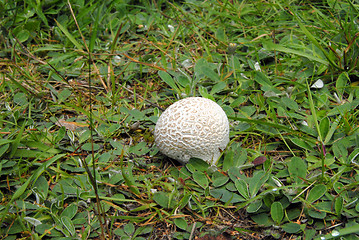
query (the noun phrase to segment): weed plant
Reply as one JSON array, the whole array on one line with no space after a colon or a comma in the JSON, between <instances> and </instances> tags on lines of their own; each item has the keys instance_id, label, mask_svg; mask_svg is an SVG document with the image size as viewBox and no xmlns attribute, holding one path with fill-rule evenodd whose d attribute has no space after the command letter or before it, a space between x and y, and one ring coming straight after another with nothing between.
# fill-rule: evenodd
<instances>
[{"instance_id":1,"label":"weed plant","mask_svg":"<svg viewBox=\"0 0 359 240\"><path fill-rule=\"evenodd\" d=\"M0 1L0 239L207 239L211 236L217 239L358 239L359 229L359 155L358 89L359 69L359 3L353 0L289 1L280 0L170 1L93 1L26 1ZM230 120L230 143L219 162L217 171L213 171L205 162L195 158L183 166L160 154L155 146L152 134L156 121L163 110L177 100L189 96L200 96L212 99L222 106Z\"/></svg>"}]
</instances>

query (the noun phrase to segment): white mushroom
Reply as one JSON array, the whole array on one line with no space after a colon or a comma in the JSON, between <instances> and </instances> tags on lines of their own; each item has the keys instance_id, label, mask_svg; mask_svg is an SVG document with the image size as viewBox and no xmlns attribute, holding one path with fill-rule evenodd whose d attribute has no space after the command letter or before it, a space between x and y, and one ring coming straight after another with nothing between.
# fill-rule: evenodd
<instances>
[{"instance_id":1,"label":"white mushroom","mask_svg":"<svg viewBox=\"0 0 359 240\"><path fill-rule=\"evenodd\" d=\"M158 119L154 132L155 142L160 151L164 154L183 163L187 163L191 157L199 158L207 162L212 165L216 164L223 150L225 149L229 141L229 124L227 116L221 107L216 103L210 99L199 97L189 97L176 102L167 108Z\"/></svg>"}]
</instances>

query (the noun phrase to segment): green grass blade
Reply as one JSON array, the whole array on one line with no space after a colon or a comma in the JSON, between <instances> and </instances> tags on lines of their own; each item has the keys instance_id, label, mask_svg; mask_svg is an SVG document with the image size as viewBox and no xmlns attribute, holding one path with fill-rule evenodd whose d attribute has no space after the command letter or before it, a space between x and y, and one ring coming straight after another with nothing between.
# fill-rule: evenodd
<instances>
[{"instance_id":1,"label":"green grass blade","mask_svg":"<svg viewBox=\"0 0 359 240\"><path fill-rule=\"evenodd\" d=\"M97 10L97 14L95 19L93 29L91 35L89 47L90 52L93 52L95 44L97 38L98 28L99 30L100 17L102 21L102 18L99 16L104 12L102 11L104 4L102 4Z\"/></svg>"},{"instance_id":2,"label":"green grass blade","mask_svg":"<svg viewBox=\"0 0 359 240\"><path fill-rule=\"evenodd\" d=\"M7 203L6 208L4 212L8 212L8 210L10 207L10 205L24 193L31 183L35 183L36 181L41 175L50 165L66 155L67 154L60 154L53 157L45 162L36 170L32 176L28 178L24 184L19 188L16 191L12 196L9 202ZM3 217L0 222L0 225L4 219Z\"/></svg>"},{"instance_id":3,"label":"green grass blade","mask_svg":"<svg viewBox=\"0 0 359 240\"><path fill-rule=\"evenodd\" d=\"M343 236L351 234L358 234L359 232L359 224L357 224L352 226L338 230L333 230L331 233L324 236L319 237L315 238L315 240L326 239L341 239Z\"/></svg>"},{"instance_id":4,"label":"green grass blade","mask_svg":"<svg viewBox=\"0 0 359 240\"><path fill-rule=\"evenodd\" d=\"M26 123L26 121L24 121L15 139L12 144L11 149L12 147L10 154L10 158L12 158L15 154L17 150L18 146L20 143L24 130Z\"/></svg>"},{"instance_id":5,"label":"green grass blade","mask_svg":"<svg viewBox=\"0 0 359 240\"><path fill-rule=\"evenodd\" d=\"M316 112L312 95L310 87L307 81L306 80L308 95L308 97L310 109L313 116L314 124L315 122L316 130L317 130L320 142L323 143L323 139L321 133Z\"/></svg>"},{"instance_id":6,"label":"green grass blade","mask_svg":"<svg viewBox=\"0 0 359 240\"><path fill-rule=\"evenodd\" d=\"M309 54L303 51L301 51L285 47L278 44L275 44L271 42L266 42L265 45L264 45L267 50L272 51L277 51L295 55L307 58L307 59L326 65L330 64L329 63L327 60L316 57L312 54Z\"/></svg>"},{"instance_id":7,"label":"green grass blade","mask_svg":"<svg viewBox=\"0 0 359 240\"><path fill-rule=\"evenodd\" d=\"M24 192L31 182L36 182L36 181L41 175L50 165L66 155L67 154L60 154L53 157L42 164L34 173L14 194L11 199L9 203L13 202L15 200L21 196Z\"/></svg>"},{"instance_id":8,"label":"green grass blade","mask_svg":"<svg viewBox=\"0 0 359 240\"><path fill-rule=\"evenodd\" d=\"M55 20L56 22L56 23L60 29L65 35L76 47L77 48L82 51L83 51L83 47L75 38L67 29L66 27L65 27Z\"/></svg>"},{"instance_id":9,"label":"green grass blade","mask_svg":"<svg viewBox=\"0 0 359 240\"><path fill-rule=\"evenodd\" d=\"M292 10L288 5L288 8L294 13L293 15L297 21L298 24L303 32L314 45L320 49L323 54L324 54L331 66L336 67L334 68L340 69L336 63L331 59L328 53L321 45L316 39L305 26L302 21L298 15L299 15L298 11L296 11Z\"/></svg>"},{"instance_id":10,"label":"green grass blade","mask_svg":"<svg viewBox=\"0 0 359 240\"><path fill-rule=\"evenodd\" d=\"M244 118L233 117L229 116L228 118L233 120L250 123L258 125L258 124L262 124L267 126L282 130L285 132L294 134L306 141L312 144L316 144L316 140L308 136L301 135L297 134L299 133L298 130L294 130L284 125L276 123L269 122L264 120L256 120Z\"/></svg>"},{"instance_id":11,"label":"green grass blade","mask_svg":"<svg viewBox=\"0 0 359 240\"><path fill-rule=\"evenodd\" d=\"M328 144L328 143L332 137L334 133L337 129L339 123L342 117L340 114L334 121L331 125L331 126L326 136L325 135L324 143L325 145Z\"/></svg>"}]
</instances>

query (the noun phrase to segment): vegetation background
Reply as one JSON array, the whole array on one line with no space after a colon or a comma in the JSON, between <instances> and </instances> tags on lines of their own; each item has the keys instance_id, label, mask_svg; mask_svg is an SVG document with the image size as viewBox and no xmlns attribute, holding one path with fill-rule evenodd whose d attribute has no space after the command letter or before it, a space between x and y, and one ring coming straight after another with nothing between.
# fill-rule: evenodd
<instances>
[{"instance_id":1,"label":"vegetation background","mask_svg":"<svg viewBox=\"0 0 359 240\"><path fill-rule=\"evenodd\" d=\"M128 0L88 1L33 0L15 1L1 0L0 8L0 239L336 239L359 239L359 193L358 189L359 137L358 107L359 51L359 3L352 0L279 0L135 1ZM201 160L193 159L183 167L160 154L154 145L152 131L161 112L172 103L187 96L200 96L212 99L222 106L230 119L231 141L218 164L218 171L213 171Z\"/></svg>"}]
</instances>

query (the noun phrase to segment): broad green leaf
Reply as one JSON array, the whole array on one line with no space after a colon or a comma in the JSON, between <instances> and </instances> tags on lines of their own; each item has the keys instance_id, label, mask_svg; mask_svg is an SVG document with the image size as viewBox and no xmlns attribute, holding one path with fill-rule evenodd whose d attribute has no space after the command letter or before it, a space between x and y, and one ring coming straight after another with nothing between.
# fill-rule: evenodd
<instances>
[{"instance_id":1,"label":"broad green leaf","mask_svg":"<svg viewBox=\"0 0 359 240\"><path fill-rule=\"evenodd\" d=\"M254 80L258 83L263 86L272 87L273 85L266 75L264 73L257 71L255 73Z\"/></svg>"},{"instance_id":2,"label":"broad green leaf","mask_svg":"<svg viewBox=\"0 0 359 240\"><path fill-rule=\"evenodd\" d=\"M218 188L216 189L210 189L210 193L212 197L219 199L221 199L221 198L225 192L229 191L223 188Z\"/></svg>"},{"instance_id":3,"label":"broad green leaf","mask_svg":"<svg viewBox=\"0 0 359 240\"><path fill-rule=\"evenodd\" d=\"M271 206L271 216L274 221L278 225L280 224L284 216L284 212L282 204L279 202L274 202Z\"/></svg>"},{"instance_id":4,"label":"broad green leaf","mask_svg":"<svg viewBox=\"0 0 359 240\"><path fill-rule=\"evenodd\" d=\"M193 173L193 177L194 181L198 184L203 188L207 188L209 184L208 179L205 173L196 171L196 172Z\"/></svg>"},{"instance_id":5,"label":"broad green leaf","mask_svg":"<svg viewBox=\"0 0 359 240\"><path fill-rule=\"evenodd\" d=\"M308 211L308 215L313 218L320 219L324 219L327 215L325 211L316 209L309 209Z\"/></svg>"},{"instance_id":6,"label":"broad green leaf","mask_svg":"<svg viewBox=\"0 0 359 240\"><path fill-rule=\"evenodd\" d=\"M269 217L267 213L261 213L259 214L253 215L251 214L250 216L254 222L258 224L260 226L268 227L273 225L274 223L270 217Z\"/></svg>"},{"instance_id":7,"label":"broad green leaf","mask_svg":"<svg viewBox=\"0 0 359 240\"><path fill-rule=\"evenodd\" d=\"M43 152L48 153L57 154L61 152L61 151L50 146L41 142L37 141L22 141L22 143L26 145L28 147L33 149L37 149Z\"/></svg>"},{"instance_id":8,"label":"broad green leaf","mask_svg":"<svg viewBox=\"0 0 359 240\"><path fill-rule=\"evenodd\" d=\"M70 234L72 236L74 236L76 232L75 233L75 228L73 223L70 218L69 218L66 216L62 216L61 218L61 222L63 225L67 230Z\"/></svg>"},{"instance_id":9,"label":"broad green leaf","mask_svg":"<svg viewBox=\"0 0 359 240\"><path fill-rule=\"evenodd\" d=\"M324 139L327 135L329 131L330 125L329 119L330 118L327 117L323 118L320 122L319 127L321 134L321 135L323 138Z\"/></svg>"},{"instance_id":10,"label":"broad green leaf","mask_svg":"<svg viewBox=\"0 0 359 240\"><path fill-rule=\"evenodd\" d=\"M212 179L213 183L212 183L214 187L219 187L227 183L229 179L229 177L224 174L220 173L222 172L217 171L212 175Z\"/></svg>"},{"instance_id":11,"label":"broad green leaf","mask_svg":"<svg viewBox=\"0 0 359 240\"><path fill-rule=\"evenodd\" d=\"M181 92L177 86L177 85L171 76L166 72L161 70L161 71L158 72L158 73L162 80L172 88L175 92L179 93Z\"/></svg>"},{"instance_id":12,"label":"broad green leaf","mask_svg":"<svg viewBox=\"0 0 359 240\"><path fill-rule=\"evenodd\" d=\"M178 208L181 209L185 207L189 202L192 196L192 194L188 193L186 194L185 194L179 202L178 204Z\"/></svg>"},{"instance_id":13,"label":"broad green leaf","mask_svg":"<svg viewBox=\"0 0 359 240\"><path fill-rule=\"evenodd\" d=\"M338 196L335 200L335 211L338 217L339 216L340 216L343 210L344 204L344 200L342 196Z\"/></svg>"},{"instance_id":14,"label":"broad green leaf","mask_svg":"<svg viewBox=\"0 0 359 240\"><path fill-rule=\"evenodd\" d=\"M258 201L255 201L251 203L247 206L246 211L249 213L256 213L261 207L263 203L261 200L256 200Z\"/></svg>"},{"instance_id":15,"label":"broad green leaf","mask_svg":"<svg viewBox=\"0 0 359 240\"><path fill-rule=\"evenodd\" d=\"M253 177L249 179L249 189L250 195L251 197L255 197L257 194L262 185L267 181L269 177L269 173L267 173L264 171L256 171L253 176Z\"/></svg>"},{"instance_id":16,"label":"broad green leaf","mask_svg":"<svg viewBox=\"0 0 359 240\"><path fill-rule=\"evenodd\" d=\"M324 145L328 144L328 143L331 139L334 133L338 128L339 123L342 117L343 116L339 115L337 117L331 125L329 130L326 135L324 141Z\"/></svg>"},{"instance_id":17,"label":"broad green leaf","mask_svg":"<svg viewBox=\"0 0 359 240\"><path fill-rule=\"evenodd\" d=\"M348 84L349 81L350 83L350 79L349 76L347 72L342 72L339 76L336 81L336 88L337 92L341 98L342 94L343 95L345 88Z\"/></svg>"},{"instance_id":18,"label":"broad green leaf","mask_svg":"<svg viewBox=\"0 0 359 240\"><path fill-rule=\"evenodd\" d=\"M275 203L275 197L273 193L269 193L267 194L264 196L263 196L262 200L266 207L270 208L273 203L274 201Z\"/></svg>"},{"instance_id":19,"label":"broad green leaf","mask_svg":"<svg viewBox=\"0 0 359 240\"><path fill-rule=\"evenodd\" d=\"M314 186L310 191L308 195L307 200L308 202L312 203L322 197L327 191L327 187L323 184L319 184L319 185Z\"/></svg>"},{"instance_id":20,"label":"broad green leaf","mask_svg":"<svg viewBox=\"0 0 359 240\"><path fill-rule=\"evenodd\" d=\"M119 237L121 238L119 239L130 240L130 237L125 233L123 229L118 228L113 231L114 235L118 236ZM90 229L87 231L90 232ZM86 228L85 232L87 230Z\"/></svg>"},{"instance_id":21,"label":"broad green leaf","mask_svg":"<svg viewBox=\"0 0 359 240\"><path fill-rule=\"evenodd\" d=\"M288 136L288 137L290 140L291 141L296 145L302 148L307 150L312 151L313 149L312 145L303 139L300 138L296 136Z\"/></svg>"},{"instance_id":22,"label":"broad green leaf","mask_svg":"<svg viewBox=\"0 0 359 240\"><path fill-rule=\"evenodd\" d=\"M0 159L4 153L9 149L10 145L11 144L3 144L5 145L0 145Z\"/></svg>"},{"instance_id":23,"label":"broad green leaf","mask_svg":"<svg viewBox=\"0 0 359 240\"><path fill-rule=\"evenodd\" d=\"M200 159L196 158L191 158L187 164L186 163L186 168L192 173L197 171L202 172L207 171L209 167L209 164L206 162Z\"/></svg>"},{"instance_id":24,"label":"broad green leaf","mask_svg":"<svg viewBox=\"0 0 359 240\"><path fill-rule=\"evenodd\" d=\"M223 162L223 171L227 171L234 166L233 161L234 161L233 157L234 159L234 152L230 150L229 150L225 156Z\"/></svg>"},{"instance_id":25,"label":"broad green leaf","mask_svg":"<svg viewBox=\"0 0 359 240\"><path fill-rule=\"evenodd\" d=\"M215 101L215 100L212 95L209 94L207 89L205 87L201 86L198 87L198 92L199 92L201 96L212 100Z\"/></svg>"},{"instance_id":26,"label":"broad green leaf","mask_svg":"<svg viewBox=\"0 0 359 240\"><path fill-rule=\"evenodd\" d=\"M202 61L198 60L195 67L195 70L199 71L199 75L203 75L207 77L215 83L219 82L220 79L219 78L218 74L214 72L214 71L210 65L206 60ZM197 75L197 72L196 73Z\"/></svg>"},{"instance_id":27,"label":"broad green leaf","mask_svg":"<svg viewBox=\"0 0 359 240\"><path fill-rule=\"evenodd\" d=\"M129 223L124 226L124 230L127 235L132 235L134 233L135 229L134 225L132 224L134 223Z\"/></svg>"},{"instance_id":28,"label":"broad green leaf","mask_svg":"<svg viewBox=\"0 0 359 240\"><path fill-rule=\"evenodd\" d=\"M45 177L44 176L40 176L34 184L34 188L36 188L39 194L40 193L43 196L41 196L43 200L46 200L47 198L49 187L48 183Z\"/></svg>"},{"instance_id":29,"label":"broad green leaf","mask_svg":"<svg viewBox=\"0 0 359 240\"><path fill-rule=\"evenodd\" d=\"M75 204L70 204L69 206L65 208L63 212L61 213L60 217L66 216L67 217L70 219L71 219L76 215L78 208L79 207Z\"/></svg>"},{"instance_id":30,"label":"broad green leaf","mask_svg":"<svg viewBox=\"0 0 359 240\"><path fill-rule=\"evenodd\" d=\"M5 139L0 139L0 146L3 145L8 144L13 142L15 140Z\"/></svg>"},{"instance_id":31,"label":"broad green leaf","mask_svg":"<svg viewBox=\"0 0 359 240\"><path fill-rule=\"evenodd\" d=\"M296 223L287 223L283 225L282 224L282 229L286 232L292 234L296 233L300 231L300 225Z\"/></svg>"},{"instance_id":32,"label":"broad green leaf","mask_svg":"<svg viewBox=\"0 0 359 240\"><path fill-rule=\"evenodd\" d=\"M306 177L307 171L307 167L303 159L302 159L298 157L293 157L289 163L288 164L288 170L290 174L291 177L297 182L301 182L300 178L305 179Z\"/></svg>"},{"instance_id":33,"label":"broad green leaf","mask_svg":"<svg viewBox=\"0 0 359 240\"><path fill-rule=\"evenodd\" d=\"M324 159L324 164L328 167L329 167L333 164L334 164L336 160L335 159L331 154L327 154ZM316 162L315 163L308 166L308 171L310 171L314 169L321 168L322 164L322 160L318 158L316 158ZM308 163L310 159L315 158L314 156L309 156L307 159Z\"/></svg>"},{"instance_id":34,"label":"broad green leaf","mask_svg":"<svg viewBox=\"0 0 359 240\"><path fill-rule=\"evenodd\" d=\"M179 228L183 230L186 230L188 226L186 220L183 218L175 218L174 221L175 225Z\"/></svg>"},{"instance_id":35,"label":"broad green leaf","mask_svg":"<svg viewBox=\"0 0 359 240\"><path fill-rule=\"evenodd\" d=\"M12 235L19 234L22 232L24 232L26 229L25 225L22 220L20 223L20 218L19 218L14 221L13 221L11 225L7 227L5 227L6 231L6 234ZM3 230L4 228L3 226L0 230ZM19 239L17 238L11 238L14 239Z\"/></svg>"},{"instance_id":36,"label":"broad green leaf","mask_svg":"<svg viewBox=\"0 0 359 240\"><path fill-rule=\"evenodd\" d=\"M306 228L304 232L304 239L313 239L317 234L315 229L310 229Z\"/></svg>"},{"instance_id":37,"label":"broad green leaf","mask_svg":"<svg viewBox=\"0 0 359 240\"><path fill-rule=\"evenodd\" d=\"M163 192L156 192L153 197L153 200L162 207L166 209L170 208L172 206L168 206L170 205L169 196L167 193Z\"/></svg>"},{"instance_id":38,"label":"broad green leaf","mask_svg":"<svg viewBox=\"0 0 359 240\"><path fill-rule=\"evenodd\" d=\"M213 197L221 200L222 202L227 203L233 203L242 202L246 200L240 196L237 194L227 190L227 189L220 188L218 189L210 189L210 193Z\"/></svg>"},{"instance_id":39,"label":"broad green leaf","mask_svg":"<svg viewBox=\"0 0 359 240\"><path fill-rule=\"evenodd\" d=\"M24 29L23 29L17 33L16 36L19 41L23 43L24 42L28 40L30 36L30 32L28 30Z\"/></svg>"},{"instance_id":40,"label":"broad green leaf","mask_svg":"<svg viewBox=\"0 0 359 240\"><path fill-rule=\"evenodd\" d=\"M17 149L14 154L13 157L24 158L34 158L44 160L42 159L47 159L55 155L53 154L55 153L50 153L33 149L28 148L26 149L20 148L22 149Z\"/></svg>"},{"instance_id":41,"label":"broad green leaf","mask_svg":"<svg viewBox=\"0 0 359 240\"><path fill-rule=\"evenodd\" d=\"M333 188L337 194L341 195L343 192L344 190L345 192L345 187L343 183L339 182L335 182L333 185Z\"/></svg>"},{"instance_id":42,"label":"broad green leaf","mask_svg":"<svg viewBox=\"0 0 359 240\"><path fill-rule=\"evenodd\" d=\"M16 103L18 105L23 106L27 104L28 104L28 100L26 94L22 92L19 92L15 94L13 98L14 103Z\"/></svg>"},{"instance_id":43,"label":"broad green leaf","mask_svg":"<svg viewBox=\"0 0 359 240\"><path fill-rule=\"evenodd\" d=\"M227 87L227 84L225 82L221 81L222 82L219 82L213 86L211 91L210 94L212 95L217 93L221 91Z\"/></svg>"},{"instance_id":44,"label":"broad green leaf","mask_svg":"<svg viewBox=\"0 0 359 240\"><path fill-rule=\"evenodd\" d=\"M93 149L94 151L98 151L100 149L100 145L95 143L91 144L93 143L86 143L82 145L81 148L82 150L87 151L92 151L92 146L93 144Z\"/></svg>"},{"instance_id":45,"label":"broad green leaf","mask_svg":"<svg viewBox=\"0 0 359 240\"><path fill-rule=\"evenodd\" d=\"M138 188L135 180L132 173L133 165L129 165L126 169L124 168L120 169L122 170L121 172L126 184L130 189L131 191L137 195L140 195L140 192Z\"/></svg>"},{"instance_id":46,"label":"broad green leaf","mask_svg":"<svg viewBox=\"0 0 359 240\"><path fill-rule=\"evenodd\" d=\"M139 156L144 155L150 151L151 150L147 145L147 143L143 141L144 142L141 142L135 145L130 147L129 152L132 154L138 155Z\"/></svg>"},{"instance_id":47,"label":"broad green leaf","mask_svg":"<svg viewBox=\"0 0 359 240\"><path fill-rule=\"evenodd\" d=\"M339 159L341 158L346 159L348 155L349 154L348 149L350 142L347 138L343 138L343 139L337 141L333 143L332 149L333 149L334 156Z\"/></svg>"},{"instance_id":48,"label":"broad green leaf","mask_svg":"<svg viewBox=\"0 0 359 240\"><path fill-rule=\"evenodd\" d=\"M290 109L297 111L298 111L299 107L297 103L292 99L287 97L283 97L282 96L281 101L282 104Z\"/></svg>"},{"instance_id":49,"label":"broad green leaf","mask_svg":"<svg viewBox=\"0 0 359 240\"><path fill-rule=\"evenodd\" d=\"M216 34L216 38L220 41L225 42L227 41L227 37L225 31L226 30L222 27L218 28L217 29Z\"/></svg>"},{"instance_id":50,"label":"broad green leaf","mask_svg":"<svg viewBox=\"0 0 359 240\"><path fill-rule=\"evenodd\" d=\"M153 227L151 226L144 226L137 228L134 235L137 235L135 236L140 235L147 234L153 231Z\"/></svg>"},{"instance_id":51,"label":"broad green leaf","mask_svg":"<svg viewBox=\"0 0 359 240\"><path fill-rule=\"evenodd\" d=\"M238 191L245 199L249 199L250 197L248 186L246 182L242 179L236 179L235 181L235 185Z\"/></svg>"},{"instance_id":52,"label":"broad green leaf","mask_svg":"<svg viewBox=\"0 0 359 240\"><path fill-rule=\"evenodd\" d=\"M57 237L63 237L63 234L54 228L56 227L51 224L40 224L35 227L35 231L41 235L46 233L46 236Z\"/></svg>"}]
</instances>

